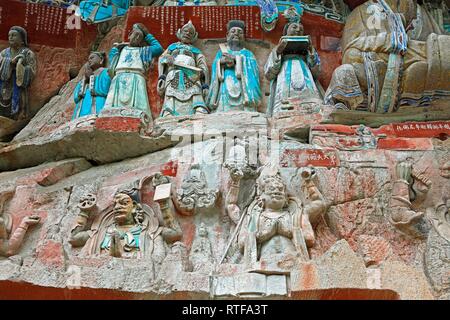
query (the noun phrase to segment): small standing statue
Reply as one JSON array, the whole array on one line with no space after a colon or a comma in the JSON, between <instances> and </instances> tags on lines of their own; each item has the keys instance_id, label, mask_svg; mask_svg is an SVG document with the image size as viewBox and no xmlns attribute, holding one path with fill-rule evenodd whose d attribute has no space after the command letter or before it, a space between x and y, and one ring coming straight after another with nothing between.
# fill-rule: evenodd
<instances>
[{"instance_id":1,"label":"small standing statue","mask_svg":"<svg viewBox=\"0 0 450 320\"><path fill-rule=\"evenodd\" d=\"M197 113L210 113L206 105L204 99L208 96L209 72L205 57L200 50L192 45L197 40L198 34L193 23L190 21L177 31L177 36L180 41L170 45L160 58L158 66L159 71L158 92L161 96L164 96L164 103L161 112L161 117L169 115L175 116L182 115L191 115Z\"/></svg>"},{"instance_id":2,"label":"small standing statue","mask_svg":"<svg viewBox=\"0 0 450 320\"><path fill-rule=\"evenodd\" d=\"M106 62L106 56L104 52L92 52L86 65L85 66L85 72L84 77L77 85L74 92L74 100L76 104L73 115L72 120L84 116L94 114L98 115L105 105L106 98L111 84L111 79L107 68L105 68Z\"/></svg>"},{"instance_id":3,"label":"small standing statue","mask_svg":"<svg viewBox=\"0 0 450 320\"><path fill-rule=\"evenodd\" d=\"M28 48L27 33L24 28L18 26L14 26L9 30L8 38L10 47L3 50L0 54L0 116L4 116L15 120L20 119L25 119L28 115L28 90L35 76L37 69L35 54Z\"/></svg>"},{"instance_id":4,"label":"small standing statue","mask_svg":"<svg viewBox=\"0 0 450 320\"><path fill-rule=\"evenodd\" d=\"M309 37L303 35L303 26L300 22L300 16L292 6L291 8L286 10L285 15L289 21L284 28L283 35L278 44L270 54L265 66L264 70L266 78L271 81L271 92L268 111L269 115L275 114L282 111L292 110L303 104L313 103L318 104L322 103L323 99L315 81L319 74L320 70L320 60L317 52L314 48Z\"/></svg>"},{"instance_id":5,"label":"small standing statue","mask_svg":"<svg viewBox=\"0 0 450 320\"><path fill-rule=\"evenodd\" d=\"M227 45L221 44L212 66L212 77L208 99L208 105L211 110L216 110L220 112L227 111L256 111L262 100L259 77L259 71L257 61L253 53L244 47L245 22L237 20L230 20L227 26Z\"/></svg>"},{"instance_id":6,"label":"small standing statue","mask_svg":"<svg viewBox=\"0 0 450 320\"><path fill-rule=\"evenodd\" d=\"M163 50L159 42L151 35L143 24L138 23L133 25L132 29L129 35L129 43L115 44L111 50L109 56L111 66L110 70L112 78L111 87L108 94L104 108L122 108L140 111L146 114L151 120L151 112L147 93L146 76L153 58L157 57L161 54Z\"/></svg>"}]
</instances>

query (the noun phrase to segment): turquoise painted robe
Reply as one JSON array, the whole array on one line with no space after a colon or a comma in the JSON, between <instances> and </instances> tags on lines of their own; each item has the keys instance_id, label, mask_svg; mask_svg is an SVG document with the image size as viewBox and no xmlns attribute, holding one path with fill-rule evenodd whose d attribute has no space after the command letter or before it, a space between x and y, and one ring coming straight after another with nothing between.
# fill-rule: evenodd
<instances>
[{"instance_id":1,"label":"turquoise painted robe","mask_svg":"<svg viewBox=\"0 0 450 320\"><path fill-rule=\"evenodd\" d=\"M208 105L211 110L217 110L218 112L229 111L257 111L257 107L261 104L262 98L259 77L259 71L256 59L252 52L244 48L239 51L233 51L228 48L227 53L235 56L237 61L236 66L229 68L219 63L222 56L222 49L218 52L213 63L210 90L208 98Z\"/></svg>"},{"instance_id":2,"label":"turquoise painted robe","mask_svg":"<svg viewBox=\"0 0 450 320\"><path fill-rule=\"evenodd\" d=\"M80 81L77 85L74 92L74 100L76 104L72 118L72 120L81 117L94 114L98 115L104 107L107 95L110 87L111 81L107 68L101 68L96 70L90 78L89 83L86 83L85 80Z\"/></svg>"},{"instance_id":3,"label":"turquoise painted robe","mask_svg":"<svg viewBox=\"0 0 450 320\"><path fill-rule=\"evenodd\" d=\"M105 6L104 4L104 0L86 0L80 2L80 8L81 16L83 20L91 23L98 23L110 20L112 18L124 16L127 12L129 8L130 4L130 0L111 0L109 5Z\"/></svg>"},{"instance_id":4,"label":"turquoise painted robe","mask_svg":"<svg viewBox=\"0 0 450 320\"><path fill-rule=\"evenodd\" d=\"M151 118L151 112L147 92L146 74L151 64L152 58L157 57L163 52L161 45L150 33L144 38L149 45L144 47L135 47L125 46L120 52L116 47L112 48L109 55L112 71L115 75L111 82L111 86L105 104L105 108L121 108L132 109L144 112Z\"/></svg>"}]
</instances>

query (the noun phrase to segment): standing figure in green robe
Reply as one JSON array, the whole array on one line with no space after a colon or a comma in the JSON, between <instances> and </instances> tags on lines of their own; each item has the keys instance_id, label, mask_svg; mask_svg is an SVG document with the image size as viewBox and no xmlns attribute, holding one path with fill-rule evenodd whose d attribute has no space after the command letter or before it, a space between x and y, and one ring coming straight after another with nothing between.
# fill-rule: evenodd
<instances>
[{"instance_id":1,"label":"standing figure in green robe","mask_svg":"<svg viewBox=\"0 0 450 320\"><path fill-rule=\"evenodd\" d=\"M158 41L151 35L143 24L137 23L133 27L129 35L129 43L116 44L111 50L109 56L111 63L110 71L113 76L111 86L106 101L104 109L113 108L130 109L134 111L140 111L145 114L151 119L151 111L147 93L146 76L153 58L158 57L163 51L163 49Z\"/></svg>"}]
</instances>

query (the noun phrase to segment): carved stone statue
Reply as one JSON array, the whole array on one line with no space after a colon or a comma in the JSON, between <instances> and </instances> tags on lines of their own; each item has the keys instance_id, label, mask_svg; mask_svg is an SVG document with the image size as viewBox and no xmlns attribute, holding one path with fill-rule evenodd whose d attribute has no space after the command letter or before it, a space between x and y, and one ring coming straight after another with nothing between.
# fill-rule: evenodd
<instances>
[{"instance_id":1,"label":"carved stone statue","mask_svg":"<svg viewBox=\"0 0 450 320\"><path fill-rule=\"evenodd\" d=\"M169 115L177 116L180 115L191 115L195 113L210 113L206 105L204 99L208 96L209 82L209 72L205 57L200 50L192 45L196 40L198 36L194 25L190 21L177 31L177 35L179 42L171 44L160 57L158 66L159 72L158 91L161 96L164 96L164 101L161 112L162 117Z\"/></svg>"},{"instance_id":2,"label":"carved stone statue","mask_svg":"<svg viewBox=\"0 0 450 320\"><path fill-rule=\"evenodd\" d=\"M239 231L238 240L241 250L244 255L244 261L249 267L261 260L274 263L283 262L292 267L297 259L305 261L309 259L307 248L313 246L315 239L313 225L317 223L319 218L326 211L327 205L322 195L313 182L314 171L309 169L304 170L302 174L303 179L302 192L305 198L305 204L298 198L289 196L279 173L274 168L265 167L257 181L257 195L246 211L241 211L236 202L236 197L228 197L227 202L227 211L233 221L237 221L237 227ZM236 171L231 173L232 179L236 182L242 177L242 173ZM234 184L233 188L237 188L238 184Z\"/></svg>"},{"instance_id":3,"label":"carved stone statue","mask_svg":"<svg viewBox=\"0 0 450 320\"><path fill-rule=\"evenodd\" d=\"M189 259L193 267L193 272L200 271L205 273L209 273L212 269L214 264L214 256L213 258L211 243L208 237L208 231L205 224L202 222L198 228L195 239L192 244L191 250L189 255Z\"/></svg>"},{"instance_id":4,"label":"carved stone statue","mask_svg":"<svg viewBox=\"0 0 450 320\"><path fill-rule=\"evenodd\" d=\"M232 19L227 26L227 45L221 44L212 66L212 72L210 90L207 103L210 109L220 112L227 111L238 111L242 110L249 111L256 111L262 100L259 78L259 71L257 61L253 53L244 47L245 22Z\"/></svg>"},{"instance_id":5,"label":"carved stone statue","mask_svg":"<svg viewBox=\"0 0 450 320\"><path fill-rule=\"evenodd\" d=\"M9 43L9 47L0 52L0 116L7 117L16 120L26 118L29 112L29 100L28 90L37 72L37 64L35 55L28 47L27 33L25 29L19 26L13 26L9 31L8 37Z\"/></svg>"},{"instance_id":6,"label":"carved stone statue","mask_svg":"<svg viewBox=\"0 0 450 320\"><path fill-rule=\"evenodd\" d=\"M77 85L74 92L74 100L76 104L72 119L74 119L88 115L95 115L100 113L104 106L111 82L111 79L107 68L105 68L106 64L106 56L104 52L92 52L86 65L85 66L85 73L83 78Z\"/></svg>"},{"instance_id":7,"label":"carved stone statue","mask_svg":"<svg viewBox=\"0 0 450 320\"><path fill-rule=\"evenodd\" d=\"M396 174L389 206L390 213L389 218L390 222L401 231L412 236L421 238L423 235L423 230L421 230L421 224L424 213L422 212L417 212L412 209L412 202L422 202L424 199L431 185L431 183L422 175L417 174L413 169L412 164L405 162L401 162L396 165Z\"/></svg>"},{"instance_id":8,"label":"carved stone statue","mask_svg":"<svg viewBox=\"0 0 450 320\"><path fill-rule=\"evenodd\" d=\"M9 214L5 214L3 210L3 206L5 201L9 194L5 193L6 194L0 194L0 256L4 256L9 257L17 254L24 240L24 238L29 227L38 224L40 220L40 217L36 215L33 215L23 218L21 222L18 227L13 230L13 223L12 218Z\"/></svg>"},{"instance_id":9,"label":"carved stone statue","mask_svg":"<svg viewBox=\"0 0 450 320\"><path fill-rule=\"evenodd\" d=\"M177 208L181 213L190 215L195 213L199 209L205 209L212 208L215 204L217 198L218 190L213 190L208 188L206 177L200 166L197 164L193 164L188 173L184 178L180 189L177 190L177 198L175 202L177 206Z\"/></svg>"},{"instance_id":10,"label":"carved stone statue","mask_svg":"<svg viewBox=\"0 0 450 320\"><path fill-rule=\"evenodd\" d=\"M300 40L305 40L308 38L303 37L303 26L300 22L300 15L291 16L290 22L284 28L283 35L278 44L271 52L264 68L266 78L271 81L270 96L268 111L269 115L284 111L296 109L301 109L302 105L315 104L321 104L323 100L315 81L319 75L320 69L320 59L310 40L305 49L298 48L287 50L288 45L295 42L300 43Z\"/></svg>"},{"instance_id":11,"label":"carved stone statue","mask_svg":"<svg viewBox=\"0 0 450 320\"><path fill-rule=\"evenodd\" d=\"M396 111L400 105L422 106L434 101L448 101L450 94L450 83L447 78L450 71L450 56L447 49L450 44L450 37L442 34L441 29L430 16L420 18L422 24L420 28L412 29L416 20L419 5L413 0L381 0L376 2L368 1L353 10L347 20L341 41L343 56L343 64L334 71L331 82L325 95L325 102L331 102L344 109L361 110L383 113Z\"/></svg>"},{"instance_id":12,"label":"carved stone statue","mask_svg":"<svg viewBox=\"0 0 450 320\"><path fill-rule=\"evenodd\" d=\"M179 225L170 210L162 210L162 218L152 208L140 202L136 189L118 191L114 197L114 202L112 208L94 218L89 228L88 223L91 214L85 210L79 214L78 220L71 232L69 242L75 247L84 246L81 252L87 255L104 254L119 258L144 258L152 261L154 275L156 275L169 249L170 244L180 240L182 233ZM90 199L82 199L83 204ZM89 209L93 207L92 203L88 204Z\"/></svg>"},{"instance_id":13,"label":"carved stone statue","mask_svg":"<svg viewBox=\"0 0 450 320\"><path fill-rule=\"evenodd\" d=\"M115 44L111 50L109 55L111 76L113 76L111 86L106 101L104 109L111 108L131 109L133 111L145 113L151 120L151 112L147 93L146 74L149 69L152 59L157 57L161 54L163 50L159 42L151 35L143 24L137 23L133 27L129 35L129 43Z\"/></svg>"}]
</instances>

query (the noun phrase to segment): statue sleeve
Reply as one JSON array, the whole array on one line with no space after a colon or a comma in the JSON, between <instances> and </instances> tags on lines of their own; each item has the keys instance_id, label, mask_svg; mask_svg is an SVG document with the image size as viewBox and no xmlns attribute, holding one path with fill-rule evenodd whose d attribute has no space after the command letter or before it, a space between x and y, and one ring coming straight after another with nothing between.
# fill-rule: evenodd
<instances>
[{"instance_id":1,"label":"statue sleeve","mask_svg":"<svg viewBox=\"0 0 450 320\"><path fill-rule=\"evenodd\" d=\"M96 80L96 85L95 87L96 95L106 97L108 93L110 87L111 81L111 79L107 69L105 68L98 76Z\"/></svg>"},{"instance_id":2,"label":"statue sleeve","mask_svg":"<svg viewBox=\"0 0 450 320\"><path fill-rule=\"evenodd\" d=\"M16 67L17 79L17 84L21 87L22 87L26 88L30 86L36 74L37 70L37 63L35 55L31 50L28 50L26 54L25 63L26 64L21 64ZM22 78L20 80L22 81L19 81L19 78ZM20 77L19 77L19 73L21 74Z\"/></svg>"},{"instance_id":3,"label":"statue sleeve","mask_svg":"<svg viewBox=\"0 0 450 320\"><path fill-rule=\"evenodd\" d=\"M81 92L82 85L82 81L80 81L76 86L74 92L74 101L75 103L79 103L82 99Z\"/></svg>"},{"instance_id":4,"label":"statue sleeve","mask_svg":"<svg viewBox=\"0 0 450 320\"><path fill-rule=\"evenodd\" d=\"M282 63L281 62L281 56L278 56L275 49L269 54L269 55L268 59L264 67L264 69L265 77L269 80L274 80L277 76L281 70Z\"/></svg>"},{"instance_id":5,"label":"statue sleeve","mask_svg":"<svg viewBox=\"0 0 450 320\"><path fill-rule=\"evenodd\" d=\"M213 62L212 67L211 81L210 86L210 90L209 95L207 101L208 106L211 110L215 110L217 108L218 104L218 100L220 85L218 68L220 68L220 60L222 56L222 52L223 51L219 50Z\"/></svg>"},{"instance_id":6,"label":"statue sleeve","mask_svg":"<svg viewBox=\"0 0 450 320\"><path fill-rule=\"evenodd\" d=\"M12 74L11 61L11 59L7 49L6 49L1 52L0 57L0 80L3 81L9 80Z\"/></svg>"},{"instance_id":7,"label":"statue sleeve","mask_svg":"<svg viewBox=\"0 0 450 320\"><path fill-rule=\"evenodd\" d=\"M208 67L206 61L206 59L204 55L200 53L196 57L196 64L198 68L202 69L203 73L203 84L209 85L210 81L210 79Z\"/></svg>"},{"instance_id":8,"label":"statue sleeve","mask_svg":"<svg viewBox=\"0 0 450 320\"><path fill-rule=\"evenodd\" d=\"M142 48L146 51L145 54L145 58L144 62L148 62L153 58L159 57L163 52L164 51L161 45L157 39L151 34L147 34L145 38L145 40L149 46Z\"/></svg>"},{"instance_id":9,"label":"statue sleeve","mask_svg":"<svg viewBox=\"0 0 450 320\"><path fill-rule=\"evenodd\" d=\"M256 108L261 102L261 91L259 77L259 70L257 62L254 55L248 50L244 56L244 61L242 83L244 96L247 101L248 105Z\"/></svg>"}]
</instances>

